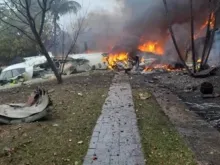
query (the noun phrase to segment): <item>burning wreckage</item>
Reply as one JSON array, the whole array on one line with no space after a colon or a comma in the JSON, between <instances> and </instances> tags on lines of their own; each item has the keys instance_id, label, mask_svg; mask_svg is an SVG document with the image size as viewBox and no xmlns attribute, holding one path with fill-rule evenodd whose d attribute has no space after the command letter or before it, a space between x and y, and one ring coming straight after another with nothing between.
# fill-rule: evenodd
<instances>
[{"instance_id":1,"label":"burning wreckage","mask_svg":"<svg viewBox=\"0 0 220 165\"><path fill-rule=\"evenodd\" d=\"M110 53L107 54L103 59L104 62L107 63L109 69L114 70L129 70L138 71L144 74L155 72L160 71L158 72L171 71L179 71L187 69L184 65L185 62L188 68L193 70L192 53L192 47L187 45L191 45L187 42L185 51L186 52L182 62L179 58L169 55L169 51L166 50L165 44L167 40L162 42L156 41L145 41L141 38L138 45L136 43L135 48L133 45L131 46L133 50L126 50L121 46L115 46ZM215 18L212 13L210 24L210 29L209 34L214 33L213 43L211 47L210 54L207 59L206 69L204 68L202 69L207 71L198 72L195 76L201 77L207 73L212 71L216 69L220 66L220 56L219 58L220 49L219 45L220 39L220 29L216 28L214 30L214 24ZM194 35L196 55L196 70L199 71L201 66L202 58L202 53L204 45L205 45L206 39L203 35L204 31L208 24L208 21L204 21L206 22L199 28L198 32ZM207 42L211 42L211 38Z\"/></svg>"},{"instance_id":2,"label":"burning wreckage","mask_svg":"<svg viewBox=\"0 0 220 165\"><path fill-rule=\"evenodd\" d=\"M175 61L167 60L165 55L164 57L164 52L162 48L157 42L147 42L138 47L137 50L133 51L130 53L123 52L119 53L110 53L106 55L103 59L104 62L107 63L109 69L114 70L122 70L136 72L140 72L143 74L155 72L160 71L158 72L172 71L176 71L181 70L185 67L180 63Z\"/></svg>"}]
</instances>

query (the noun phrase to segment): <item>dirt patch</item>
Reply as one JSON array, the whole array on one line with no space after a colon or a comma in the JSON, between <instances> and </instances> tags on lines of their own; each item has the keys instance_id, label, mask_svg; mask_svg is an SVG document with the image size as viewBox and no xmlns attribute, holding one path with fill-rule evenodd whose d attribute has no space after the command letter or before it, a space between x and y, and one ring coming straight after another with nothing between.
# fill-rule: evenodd
<instances>
[{"instance_id":1,"label":"dirt patch","mask_svg":"<svg viewBox=\"0 0 220 165\"><path fill-rule=\"evenodd\" d=\"M108 89L112 79L113 75L110 73L97 74L88 76L81 76L68 79L61 85L57 85L55 81L42 84L46 89L53 91L50 95L53 101L54 107L52 115L46 120L34 123L8 126L9 125L1 125L0 132L0 160L1 164L9 164L13 165L28 164L44 165L53 164L73 164L77 163L81 164L86 153L93 128L100 113L105 99L107 95ZM0 93L0 103L15 102L24 102L29 94L36 86L35 85L28 87L22 87Z\"/></svg>"}]
</instances>

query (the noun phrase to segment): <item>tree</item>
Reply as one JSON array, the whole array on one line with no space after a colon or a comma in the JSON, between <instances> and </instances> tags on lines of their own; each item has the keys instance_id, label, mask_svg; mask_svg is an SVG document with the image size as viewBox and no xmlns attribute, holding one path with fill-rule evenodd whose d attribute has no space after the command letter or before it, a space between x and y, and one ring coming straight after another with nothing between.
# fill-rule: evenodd
<instances>
[{"instance_id":1,"label":"tree","mask_svg":"<svg viewBox=\"0 0 220 165\"><path fill-rule=\"evenodd\" d=\"M68 13L72 12L77 13L77 12L81 7L79 3L75 1L69 0L54 0L51 6L51 9L50 10L53 17L54 33L53 31L54 39L54 45L55 43L54 50L54 54L57 55L56 43L57 41L57 28L59 27L57 22L60 18L62 16Z\"/></svg>"},{"instance_id":2,"label":"tree","mask_svg":"<svg viewBox=\"0 0 220 165\"><path fill-rule=\"evenodd\" d=\"M20 33L20 31L8 25L1 22L0 23L0 32L1 30L0 37L0 59L2 63L6 65L11 64L10 61L14 60L15 58L19 56L21 59L21 57L34 56L39 54L39 51L35 43L30 41L24 34ZM46 19L45 22L44 32L42 36L43 43L47 45L48 41L52 35L52 26L49 19Z\"/></svg>"},{"instance_id":3,"label":"tree","mask_svg":"<svg viewBox=\"0 0 220 165\"><path fill-rule=\"evenodd\" d=\"M63 43L62 45L63 49L62 58L64 64L63 64L61 68L61 72L59 73L63 74L64 70L64 67L66 62L69 55L77 49L77 41L81 33L82 34L84 32L86 27L85 20L87 14L87 10L86 13L82 16L81 16L78 18L77 19L71 26L71 33L69 38L73 39L70 42L69 48L68 46L66 53L64 50L65 45ZM64 43L65 38L64 37L62 42Z\"/></svg>"},{"instance_id":4,"label":"tree","mask_svg":"<svg viewBox=\"0 0 220 165\"><path fill-rule=\"evenodd\" d=\"M43 41L43 37L45 32L45 21L50 10L53 2L55 1L53 0L4 0L1 5L0 16L0 21L5 24L16 29L17 30L31 41L36 44L39 50L46 58L57 79L58 83L62 83L62 78L59 73L54 63L50 57L45 46Z\"/></svg>"}]
</instances>

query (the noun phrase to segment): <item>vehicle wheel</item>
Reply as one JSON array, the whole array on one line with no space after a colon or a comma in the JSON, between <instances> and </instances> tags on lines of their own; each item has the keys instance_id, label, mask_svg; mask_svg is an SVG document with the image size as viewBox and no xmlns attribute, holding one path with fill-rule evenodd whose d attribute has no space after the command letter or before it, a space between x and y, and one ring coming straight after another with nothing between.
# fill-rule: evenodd
<instances>
[{"instance_id":1,"label":"vehicle wheel","mask_svg":"<svg viewBox=\"0 0 220 165\"><path fill-rule=\"evenodd\" d=\"M91 71L92 69L92 68L88 63L85 67L85 71L88 72L86 71Z\"/></svg>"}]
</instances>

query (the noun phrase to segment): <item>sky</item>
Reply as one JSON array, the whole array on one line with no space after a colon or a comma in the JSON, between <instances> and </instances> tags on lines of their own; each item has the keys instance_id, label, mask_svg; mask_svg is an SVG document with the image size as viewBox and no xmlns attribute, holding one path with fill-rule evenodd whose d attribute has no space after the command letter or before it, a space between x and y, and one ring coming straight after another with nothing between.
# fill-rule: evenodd
<instances>
[{"instance_id":1,"label":"sky","mask_svg":"<svg viewBox=\"0 0 220 165\"><path fill-rule=\"evenodd\" d=\"M100 10L108 12L114 12L114 9L119 6L118 5L116 1L117 0L75 0L75 1L80 3L82 7L81 11L79 12L82 13L82 14L87 12L96 11ZM67 14L69 15L65 15L62 19L61 17L60 23L63 25L67 25L70 19L71 19L75 16L71 14Z\"/></svg>"},{"instance_id":2,"label":"sky","mask_svg":"<svg viewBox=\"0 0 220 165\"><path fill-rule=\"evenodd\" d=\"M90 10L94 10L103 9L110 11L113 11L115 6L117 5L115 0L75 0L78 2L82 5L84 9L89 7Z\"/></svg>"}]
</instances>

